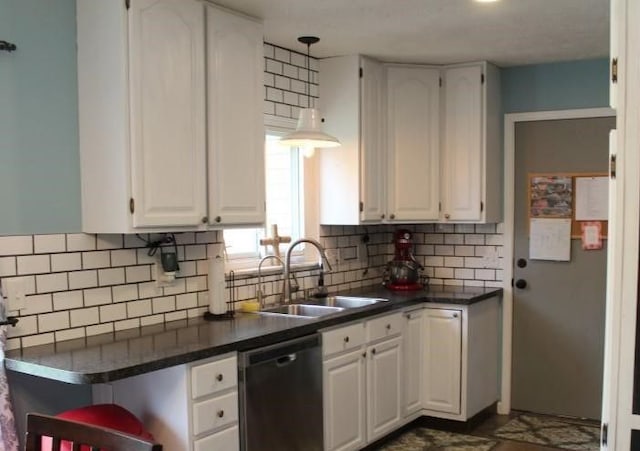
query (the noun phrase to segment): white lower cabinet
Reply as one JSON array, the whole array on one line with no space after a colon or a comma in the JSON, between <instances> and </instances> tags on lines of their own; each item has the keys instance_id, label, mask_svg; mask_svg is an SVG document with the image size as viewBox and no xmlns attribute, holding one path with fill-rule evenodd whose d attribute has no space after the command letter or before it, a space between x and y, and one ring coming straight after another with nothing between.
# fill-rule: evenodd
<instances>
[{"instance_id":1,"label":"white lower cabinet","mask_svg":"<svg viewBox=\"0 0 640 451\"><path fill-rule=\"evenodd\" d=\"M325 449L341 451L359 449L392 431L400 425L402 418L401 412L402 342L401 334L402 326L402 314L398 312L323 332L323 370Z\"/></svg>"},{"instance_id":2,"label":"white lower cabinet","mask_svg":"<svg viewBox=\"0 0 640 451\"><path fill-rule=\"evenodd\" d=\"M426 306L424 313L424 342L423 363L424 367L423 388L423 414L448 419L465 421L499 400L498 360L499 344L499 297L494 297L467 306L453 305Z\"/></svg>"},{"instance_id":3,"label":"white lower cabinet","mask_svg":"<svg viewBox=\"0 0 640 451\"><path fill-rule=\"evenodd\" d=\"M111 399L94 399L94 403L101 402L113 402L122 405L144 421L145 425L164 449L175 451L236 451L240 449L239 440L237 375L237 359L236 352L186 365L180 365L133 377L116 381L110 384Z\"/></svg>"},{"instance_id":4,"label":"white lower cabinet","mask_svg":"<svg viewBox=\"0 0 640 451\"><path fill-rule=\"evenodd\" d=\"M422 407L422 401L424 365L422 364L424 352L424 333L423 320L424 310L421 306L420 308L407 311L404 314L403 343L403 400L402 405L404 418L410 420L420 415Z\"/></svg>"}]
</instances>

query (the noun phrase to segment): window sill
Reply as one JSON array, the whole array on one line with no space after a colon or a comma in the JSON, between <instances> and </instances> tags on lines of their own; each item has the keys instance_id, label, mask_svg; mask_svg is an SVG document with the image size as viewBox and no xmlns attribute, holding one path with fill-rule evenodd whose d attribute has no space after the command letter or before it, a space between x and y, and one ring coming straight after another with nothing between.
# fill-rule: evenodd
<instances>
[{"instance_id":1,"label":"window sill","mask_svg":"<svg viewBox=\"0 0 640 451\"><path fill-rule=\"evenodd\" d=\"M258 269L257 265L254 267L246 267L234 269L232 265L228 265L225 269L225 274L226 278L229 278L232 270L235 279L246 279L258 277ZM291 271L295 273L300 271L320 269L320 264L316 261L314 262L293 262L291 265ZM267 266L265 263L260 270L261 276L266 276L279 274L283 274L283 267L279 265L271 265Z\"/></svg>"}]
</instances>

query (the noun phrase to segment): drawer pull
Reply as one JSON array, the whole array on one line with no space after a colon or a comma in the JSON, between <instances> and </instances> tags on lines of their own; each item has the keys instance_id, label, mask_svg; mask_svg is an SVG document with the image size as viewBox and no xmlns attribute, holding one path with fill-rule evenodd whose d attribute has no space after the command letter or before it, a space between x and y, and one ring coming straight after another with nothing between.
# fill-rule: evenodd
<instances>
[{"instance_id":1,"label":"drawer pull","mask_svg":"<svg viewBox=\"0 0 640 451\"><path fill-rule=\"evenodd\" d=\"M372 354L375 355L376 354L376 350L374 347L372 350Z\"/></svg>"},{"instance_id":2,"label":"drawer pull","mask_svg":"<svg viewBox=\"0 0 640 451\"><path fill-rule=\"evenodd\" d=\"M224 414L224 410L221 410L217 412L217 416L220 418L223 418Z\"/></svg>"},{"instance_id":3,"label":"drawer pull","mask_svg":"<svg viewBox=\"0 0 640 451\"><path fill-rule=\"evenodd\" d=\"M216 377L216 379L219 383L220 382L223 380L223 376L222 374L218 374Z\"/></svg>"},{"instance_id":4,"label":"drawer pull","mask_svg":"<svg viewBox=\"0 0 640 451\"><path fill-rule=\"evenodd\" d=\"M392 325L388 324L387 323L386 328L388 331L391 330L391 326Z\"/></svg>"},{"instance_id":5,"label":"drawer pull","mask_svg":"<svg viewBox=\"0 0 640 451\"><path fill-rule=\"evenodd\" d=\"M457 318L458 316L457 312L456 314L455 312L453 315L453 318Z\"/></svg>"},{"instance_id":6,"label":"drawer pull","mask_svg":"<svg viewBox=\"0 0 640 451\"><path fill-rule=\"evenodd\" d=\"M344 342L347 343L349 342L349 336L347 336L344 338Z\"/></svg>"},{"instance_id":7,"label":"drawer pull","mask_svg":"<svg viewBox=\"0 0 640 451\"><path fill-rule=\"evenodd\" d=\"M363 358L366 358L366 352L363 352L362 355Z\"/></svg>"}]
</instances>

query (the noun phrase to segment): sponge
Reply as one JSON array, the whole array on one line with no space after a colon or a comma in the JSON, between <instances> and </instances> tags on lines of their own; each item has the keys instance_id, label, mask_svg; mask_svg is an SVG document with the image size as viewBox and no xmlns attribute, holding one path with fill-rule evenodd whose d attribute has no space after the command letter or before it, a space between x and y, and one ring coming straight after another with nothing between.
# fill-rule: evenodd
<instances>
[{"instance_id":1,"label":"sponge","mask_svg":"<svg viewBox=\"0 0 640 451\"><path fill-rule=\"evenodd\" d=\"M249 300L247 300L241 303L241 311L244 312L256 312L260 310L260 305L257 300L253 299Z\"/></svg>"}]
</instances>

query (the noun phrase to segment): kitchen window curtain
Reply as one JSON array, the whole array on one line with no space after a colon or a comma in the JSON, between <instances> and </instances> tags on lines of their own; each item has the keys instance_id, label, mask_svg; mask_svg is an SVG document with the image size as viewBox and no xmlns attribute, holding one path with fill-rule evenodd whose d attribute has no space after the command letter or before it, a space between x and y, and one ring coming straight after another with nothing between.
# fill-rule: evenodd
<instances>
[{"instance_id":1,"label":"kitchen window curtain","mask_svg":"<svg viewBox=\"0 0 640 451\"><path fill-rule=\"evenodd\" d=\"M19 451L18 439L11 402L7 377L4 363L7 334L9 325L0 325L0 449L6 451ZM6 319L4 313L4 305L0 296L0 318Z\"/></svg>"}]
</instances>

